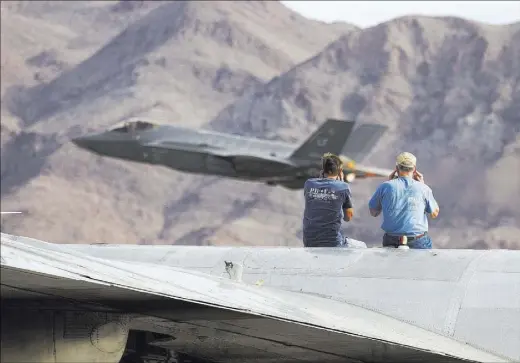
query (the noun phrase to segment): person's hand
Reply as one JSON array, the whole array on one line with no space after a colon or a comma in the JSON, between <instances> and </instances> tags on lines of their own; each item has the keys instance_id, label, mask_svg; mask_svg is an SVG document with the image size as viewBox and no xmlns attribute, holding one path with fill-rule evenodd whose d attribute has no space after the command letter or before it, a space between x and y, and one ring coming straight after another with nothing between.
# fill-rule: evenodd
<instances>
[{"instance_id":1,"label":"person's hand","mask_svg":"<svg viewBox=\"0 0 520 363\"><path fill-rule=\"evenodd\" d=\"M397 173L397 169L393 169L395 170L389 175L389 180L392 180L396 177Z\"/></svg>"},{"instance_id":2,"label":"person's hand","mask_svg":"<svg viewBox=\"0 0 520 363\"><path fill-rule=\"evenodd\" d=\"M413 179L419 182L424 183L424 178L423 174L419 172L416 170L415 170L413 175Z\"/></svg>"}]
</instances>

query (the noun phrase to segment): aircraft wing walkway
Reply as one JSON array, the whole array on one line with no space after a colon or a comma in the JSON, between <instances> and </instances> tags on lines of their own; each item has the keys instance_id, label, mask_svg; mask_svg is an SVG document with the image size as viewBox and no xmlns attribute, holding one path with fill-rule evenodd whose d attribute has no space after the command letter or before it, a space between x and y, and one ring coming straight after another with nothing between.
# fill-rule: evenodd
<instances>
[{"instance_id":1,"label":"aircraft wing walkway","mask_svg":"<svg viewBox=\"0 0 520 363\"><path fill-rule=\"evenodd\" d=\"M64 246L1 234L1 270L2 300L25 298L36 295L50 299L64 299L103 306L127 313L131 316L129 327L175 335L172 339L156 343L170 349L218 362L407 362L461 362L466 361L489 362L504 362L508 360L443 336L364 308L312 295L253 285L177 268L143 263L132 263L92 257Z\"/></svg>"}]
</instances>

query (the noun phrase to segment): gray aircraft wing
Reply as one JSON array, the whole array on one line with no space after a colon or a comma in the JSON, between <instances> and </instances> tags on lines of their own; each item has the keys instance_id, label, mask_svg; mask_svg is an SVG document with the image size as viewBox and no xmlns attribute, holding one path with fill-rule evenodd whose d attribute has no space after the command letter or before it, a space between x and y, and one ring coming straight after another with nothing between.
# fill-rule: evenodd
<instances>
[{"instance_id":1,"label":"gray aircraft wing","mask_svg":"<svg viewBox=\"0 0 520 363\"><path fill-rule=\"evenodd\" d=\"M302 361L315 362L460 362L467 361L490 362L504 362L508 360L396 319L356 306L315 296L266 287L167 266L111 260L90 256L68 247L2 234L1 279L3 300L36 294L86 303L94 303L130 314L128 328L136 327L142 330L169 332L174 337L155 343L184 353L218 362L298 362ZM2 355L5 346L2 341Z\"/></svg>"},{"instance_id":2,"label":"gray aircraft wing","mask_svg":"<svg viewBox=\"0 0 520 363\"><path fill-rule=\"evenodd\" d=\"M242 150L236 150L210 147L210 146L204 143L196 144L182 144L178 142L171 142L167 140L160 140L151 142L145 144L144 146L160 148L168 148L179 151L190 151L205 152L209 154L214 158L218 158L233 165L237 171L243 167L249 165L267 166L278 165L285 166L294 164L289 160L281 159L277 156L265 155L258 156L255 152L249 152L246 147Z\"/></svg>"}]
</instances>

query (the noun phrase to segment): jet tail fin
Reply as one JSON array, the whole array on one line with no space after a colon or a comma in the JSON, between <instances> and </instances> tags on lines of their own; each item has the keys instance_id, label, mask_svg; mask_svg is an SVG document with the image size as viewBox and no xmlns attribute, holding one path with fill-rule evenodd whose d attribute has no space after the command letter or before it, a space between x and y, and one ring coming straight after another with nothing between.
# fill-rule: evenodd
<instances>
[{"instance_id":1,"label":"jet tail fin","mask_svg":"<svg viewBox=\"0 0 520 363\"><path fill-rule=\"evenodd\" d=\"M388 128L387 126L375 124L362 124L355 129L350 135L341 153L354 161L359 162L363 160L379 140Z\"/></svg>"},{"instance_id":2,"label":"jet tail fin","mask_svg":"<svg viewBox=\"0 0 520 363\"><path fill-rule=\"evenodd\" d=\"M347 140L352 131L355 122L333 119L327 119L312 135L295 150L291 156L292 159L308 160L309 159L318 159L322 157L324 153L329 152L339 155L344 147Z\"/></svg>"}]
</instances>

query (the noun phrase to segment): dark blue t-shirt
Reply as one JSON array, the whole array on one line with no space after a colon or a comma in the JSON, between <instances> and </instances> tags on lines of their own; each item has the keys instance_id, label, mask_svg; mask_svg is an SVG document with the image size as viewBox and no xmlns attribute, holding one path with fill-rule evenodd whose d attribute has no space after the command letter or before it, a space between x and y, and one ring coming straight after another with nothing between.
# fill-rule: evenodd
<instances>
[{"instance_id":1,"label":"dark blue t-shirt","mask_svg":"<svg viewBox=\"0 0 520 363\"><path fill-rule=\"evenodd\" d=\"M342 181L325 178L314 178L306 181L304 187L305 207L303 221L303 241L305 247L335 247L343 244L343 237L340 231L341 224L344 216L343 209L352 208L351 192L348 184Z\"/></svg>"}]
</instances>

